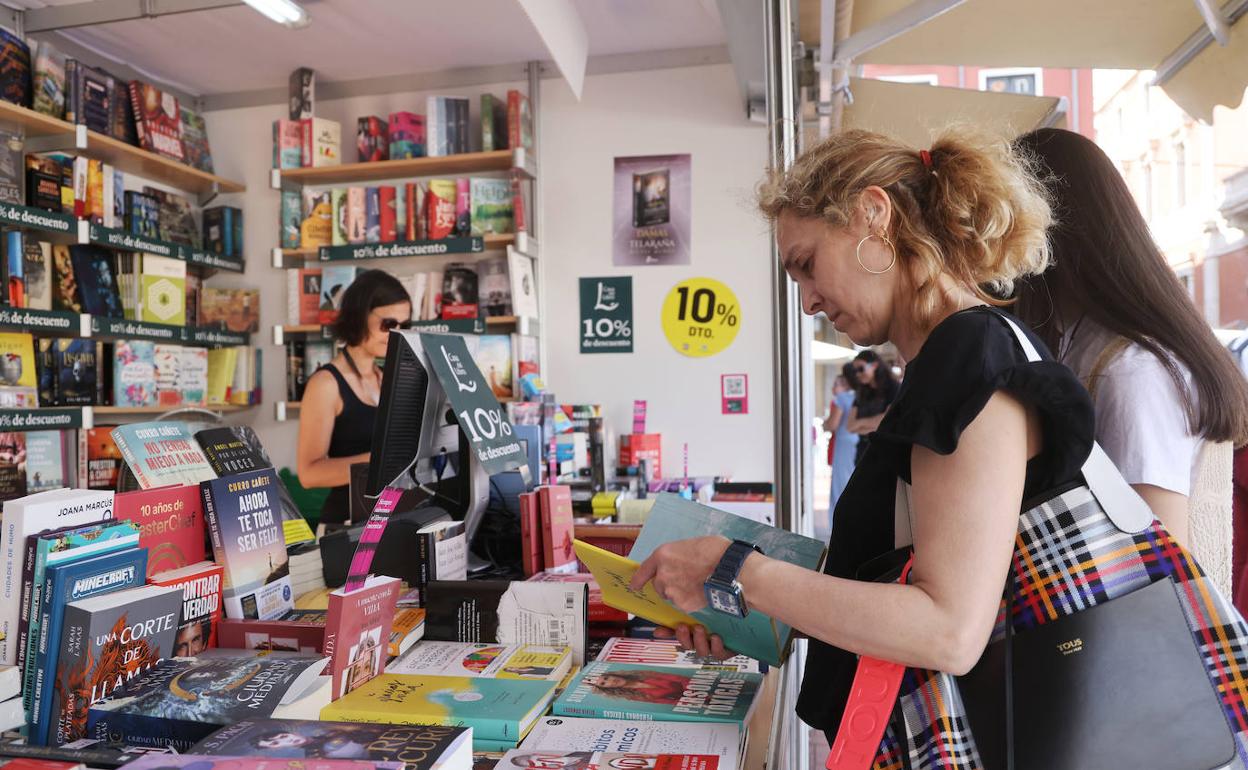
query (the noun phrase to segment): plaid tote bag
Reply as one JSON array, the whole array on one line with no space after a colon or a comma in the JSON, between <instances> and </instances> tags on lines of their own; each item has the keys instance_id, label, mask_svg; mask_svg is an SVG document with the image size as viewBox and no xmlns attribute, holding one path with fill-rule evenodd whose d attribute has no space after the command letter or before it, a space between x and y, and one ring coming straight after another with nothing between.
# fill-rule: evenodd
<instances>
[{"instance_id":1,"label":"plaid tote bag","mask_svg":"<svg viewBox=\"0 0 1248 770\"><path fill-rule=\"evenodd\" d=\"M1167 532L1125 482L1100 448L1095 446L1083 473L1088 484L1065 491L1022 513L1006 587L990 644L1005 638L1007 622L1020 633L1122 597L1161 580L1172 580L1195 644L1235 740L1236 757L1228 767L1248 770L1248 624L1189 554ZM910 668L903 673L896 703L873 762L873 770L979 770L982 766L956 677L940 672ZM1035 348L1012 320L1002 315L1002 320L1011 326L1030 361L1042 360Z\"/></svg>"}]
</instances>

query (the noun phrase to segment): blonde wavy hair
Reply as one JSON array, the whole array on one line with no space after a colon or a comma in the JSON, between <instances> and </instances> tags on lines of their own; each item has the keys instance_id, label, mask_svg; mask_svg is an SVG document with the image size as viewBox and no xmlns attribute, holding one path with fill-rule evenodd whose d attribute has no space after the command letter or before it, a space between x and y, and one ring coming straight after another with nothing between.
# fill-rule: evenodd
<instances>
[{"instance_id":1,"label":"blonde wavy hair","mask_svg":"<svg viewBox=\"0 0 1248 770\"><path fill-rule=\"evenodd\" d=\"M929 149L931 166L926 165L919 151L889 137L865 130L845 130L819 143L799 157L788 173L772 173L757 188L759 210L773 223L784 213L820 219L833 227L847 227L865 189L874 184L889 195L894 211L888 234L895 247L900 268L906 271L913 287L920 321L930 326L941 303L939 276L947 275L971 289L983 302L998 306L1009 305L1015 280L1044 272L1051 261L1046 229L1054 222L1045 189L1033 173L1030 161L1002 140L984 136L973 129L953 128L943 131Z\"/></svg>"}]
</instances>

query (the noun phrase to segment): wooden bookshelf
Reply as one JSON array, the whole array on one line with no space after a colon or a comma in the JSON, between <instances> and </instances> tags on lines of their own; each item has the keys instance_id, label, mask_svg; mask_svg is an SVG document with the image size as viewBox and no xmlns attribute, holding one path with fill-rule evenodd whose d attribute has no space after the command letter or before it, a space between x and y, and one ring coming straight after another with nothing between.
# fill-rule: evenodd
<instances>
[{"instance_id":1,"label":"wooden bookshelf","mask_svg":"<svg viewBox=\"0 0 1248 770\"><path fill-rule=\"evenodd\" d=\"M306 185L328 185L444 175L457 175L488 172L504 172L512 169L516 154L511 150L501 150L437 157L430 157L345 164L325 167L308 167L280 170L280 181Z\"/></svg>"},{"instance_id":2,"label":"wooden bookshelf","mask_svg":"<svg viewBox=\"0 0 1248 770\"><path fill-rule=\"evenodd\" d=\"M87 147L82 152L89 157L104 161L125 172L163 183L183 191L192 192L202 196L217 193L236 193L245 191L245 185L207 172L93 131L88 131Z\"/></svg>"},{"instance_id":3,"label":"wooden bookshelf","mask_svg":"<svg viewBox=\"0 0 1248 770\"><path fill-rule=\"evenodd\" d=\"M75 126L67 122L6 101L0 101L0 124L22 128L27 137L52 136L64 136L73 137L75 130Z\"/></svg>"},{"instance_id":4,"label":"wooden bookshelf","mask_svg":"<svg viewBox=\"0 0 1248 770\"><path fill-rule=\"evenodd\" d=\"M220 405L215 404L195 406L184 405L176 406L146 406L138 407L116 406L96 406L92 408L97 417L101 416L152 415L157 415L181 409L200 409L211 412L221 412L225 413L245 411L254 408L255 405L236 405L232 404Z\"/></svg>"}]
</instances>

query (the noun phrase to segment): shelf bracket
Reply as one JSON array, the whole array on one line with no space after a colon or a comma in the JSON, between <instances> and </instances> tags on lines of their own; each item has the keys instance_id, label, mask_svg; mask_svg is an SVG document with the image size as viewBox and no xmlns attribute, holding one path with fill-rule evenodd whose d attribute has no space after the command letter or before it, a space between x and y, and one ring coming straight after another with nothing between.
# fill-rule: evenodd
<instances>
[{"instance_id":1,"label":"shelf bracket","mask_svg":"<svg viewBox=\"0 0 1248 770\"><path fill-rule=\"evenodd\" d=\"M286 266L284 264L283 249L279 247L274 247L272 251L272 266L278 269L282 269Z\"/></svg>"},{"instance_id":2,"label":"shelf bracket","mask_svg":"<svg viewBox=\"0 0 1248 770\"><path fill-rule=\"evenodd\" d=\"M200 207L204 207L208 205L219 196L221 192L219 182L213 181L209 189L199 194L197 198Z\"/></svg>"},{"instance_id":3,"label":"shelf bracket","mask_svg":"<svg viewBox=\"0 0 1248 770\"><path fill-rule=\"evenodd\" d=\"M285 344L284 333L284 327L281 325L275 325L273 328L273 344L276 346L281 346Z\"/></svg>"},{"instance_id":4,"label":"shelf bracket","mask_svg":"<svg viewBox=\"0 0 1248 770\"><path fill-rule=\"evenodd\" d=\"M62 134L52 134L43 136L27 137L24 143L24 151L31 153L38 153L68 151L78 151L87 149L87 126L76 124L72 141L69 141L67 136Z\"/></svg>"},{"instance_id":5,"label":"shelf bracket","mask_svg":"<svg viewBox=\"0 0 1248 770\"><path fill-rule=\"evenodd\" d=\"M279 401L274 403L275 411L275 420L279 422L283 422L287 420L286 402L282 401Z\"/></svg>"},{"instance_id":6,"label":"shelf bracket","mask_svg":"<svg viewBox=\"0 0 1248 770\"><path fill-rule=\"evenodd\" d=\"M94 422L94 411L92 406L84 406L82 409L82 429L90 429L95 427Z\"/></svg>"}]
</instances>

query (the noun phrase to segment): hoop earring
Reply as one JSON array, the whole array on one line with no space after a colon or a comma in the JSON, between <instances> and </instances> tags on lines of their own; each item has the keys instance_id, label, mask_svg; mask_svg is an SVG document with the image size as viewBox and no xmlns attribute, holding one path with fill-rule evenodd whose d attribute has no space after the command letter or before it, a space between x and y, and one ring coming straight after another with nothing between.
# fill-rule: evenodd
<instances>
[{"instance_id":1,"label":"hoop earring","mask_svg":"<svg viewBox=\"0 0 1248 770\"><path fill-rule=\"evenodd\" d=\"M865 271L873 275L881 275L890 272L897 262L897 255L896 250L890 239L883 233L877 235L869 233L858 242L856 249L856 258L861 268ZM877 237L881 239L883 243L887 245L890 250L892 258L888 266L882 270L873 270L865 266L861 258L861 246L872 237Z\"/></svg>"}]
</instances>

